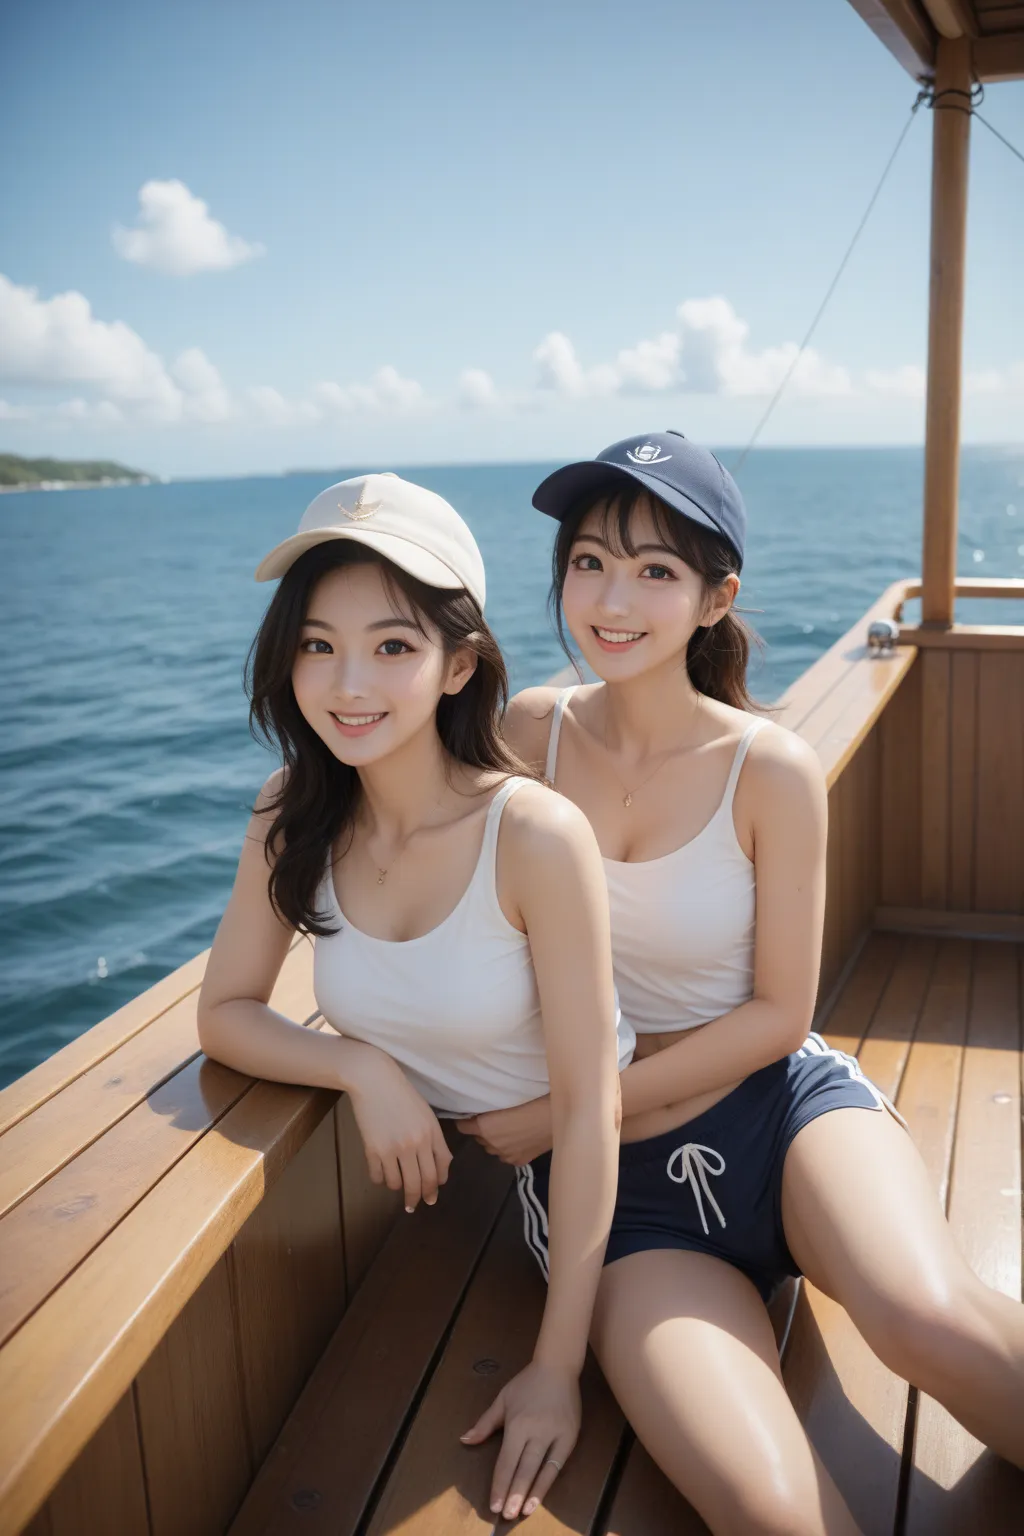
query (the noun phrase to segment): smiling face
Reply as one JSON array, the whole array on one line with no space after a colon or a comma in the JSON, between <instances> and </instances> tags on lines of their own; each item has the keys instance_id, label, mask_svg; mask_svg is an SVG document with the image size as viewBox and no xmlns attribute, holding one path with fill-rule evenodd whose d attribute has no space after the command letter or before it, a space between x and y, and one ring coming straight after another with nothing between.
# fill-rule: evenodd
<instances>
[{"instance_id":1,"label":"smiling face","mask_svg":"<svg viewBox=\"0 0 1024 1536\"><path fill-rule=\"evenodd\" d=\"M628 517L628 541L623 541L616 505L597 503L580 522L571 545L561 600L568 627L588 665L606 682L623 682L668 662L680 663L697 626L713 623L728 611L740 583L734 575L710 591L703 577L684 560L669 538L665 517L645 495L637 499Z\"/></svg>"},{"instance_id":2,"label":"smiling face","mask_svg":"<svg viewBox=\"0 0 1024 1536\"><path fill-rule=\"evenodd\" d=\"M305 614L291 676L295 699L304 718L338 760L358 769L390 755L425 730L436 730L436 709L442 695L458 693L473 673L474 657L465 650L447 654L440 637L427 620L418 614L377 563L346 564L327 572L313 588Z\"/></svg>"}]
</instances>

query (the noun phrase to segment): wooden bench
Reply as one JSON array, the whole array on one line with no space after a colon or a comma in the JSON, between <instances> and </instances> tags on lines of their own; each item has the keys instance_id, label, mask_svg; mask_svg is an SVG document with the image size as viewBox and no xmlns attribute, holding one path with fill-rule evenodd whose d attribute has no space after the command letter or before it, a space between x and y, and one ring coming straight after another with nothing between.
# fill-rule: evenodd
<instances>
[{"instance_id":1,"label":"wooden bench","mask_svg":"<svg viewBox=\"0 0 1024 1536\"><path fill-rule=\"evenodd\" d=\"M445 1201L395 1226L230 1529L233 1536L295 1536L307 1532L377 1536L464 1536L503 1529L486 1511L493 1449L464 1449L457 1438L530 1354L544 1292L522 1238L520 1208L505 1171L474 1148L457 1159ZM823 1023L828 1038L843 1049L859 1051L865 1068L896 1101L914 1131L968 1258L987 1281L1020 1296L1020 1222L1021 946L876 934L870 937ZM982 1449L933 1402L920 1398L873 1357L840 1307L804 1284L788 1329L791 1292L775 1310L785 1378L801 1418L866 1533L1017 1533L1024 1508L1024 1476ZM592 1361L585 1379L585 1423L580 1445L531 1530L617 1536L675 1536L707 1530L634 1441Z\"/></svg>"}]
</instances>

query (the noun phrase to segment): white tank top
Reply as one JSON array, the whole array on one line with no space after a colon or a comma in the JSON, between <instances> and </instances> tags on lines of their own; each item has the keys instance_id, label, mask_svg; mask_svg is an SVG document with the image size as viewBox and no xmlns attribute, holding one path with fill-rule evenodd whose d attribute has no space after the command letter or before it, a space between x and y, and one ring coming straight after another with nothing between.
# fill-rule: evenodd
<instances>
[{"instance_id":1,"label":"white tank top","mask_svg":"<svg viewBox=\"0 0 1024 1536\"><path fill-rule=\"evenodd\" d=\"M488 809L480 854L471 881L452 913L428 933L407 941L386 941L361 932L346 919L338 904L329 862L317 904L338 927L330 936L316 938L314 961L314 991L321 1014L341 1034L379 1046L403 1067L410 1081L439 1115L454 1117L514 1106L547 1094L549 1085L541 1011L528 937L509 924L498 901L495 882L496 854L500 817L508 800L528 779L513 776L496 792ZM619 1022L620 1068L629 1062L635 1036Z\"/></svg>"},{"instance_id":2,"label":"white tank top","mask_svg":"<svg viewBox=\"0 0 1024 1536\"><path fill-rule=\"evenodd\" d=\"M733 800L740 771L753 737L767 722L754 718L739 741L722 799L708 823L692 840L667 855L640 863L603 859L610 899L614 972L621 1008L637 1034L677 1031L702 1025L749 1001L753 994L755 911L755 870L737 841L733 817ZM576 688L567 688L558 696L553 713L546 768L547 781L554 784L560 729L566 702Z\"/></svg>"}]
</instances>

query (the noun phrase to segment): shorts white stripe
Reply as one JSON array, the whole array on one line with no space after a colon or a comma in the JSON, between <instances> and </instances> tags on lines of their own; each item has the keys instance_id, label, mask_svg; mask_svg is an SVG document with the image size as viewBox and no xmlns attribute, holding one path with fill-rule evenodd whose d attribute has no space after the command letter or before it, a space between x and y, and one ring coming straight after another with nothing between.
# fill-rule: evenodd
<instances>
[{"instance_id":1,"label":"shorts white stripe","mask_svg":"<svg viewBox=\"0 0 1024 1536\"><path fill-rule=\"evenodd\" d=\"M877 1108L887 1110L906 1129L906 1122L894 1105L863 1072L856 1058L849 1054L828 1046L826 1041L818 1034L812 1031L796 1054L801 1057L820 1056L831 1057L837 1064L845 1069L851 1080L861 1084L873 1096Z\"/></svg>"},{"instance_id":2,"label":"shorts white stripe","mask_svg":"<svg viewBox=\"0 0 1024 1536\"><path fill-rule=\"evenodd\" d=\"M548 1244L548 1221L546 1212L535 1190L534 1173L531 1165L527 1164L516 1168L517 1189L524 1214L524 1234L527 1245L539 1263L545 1280L549 1279Z\"/></svg>"}]
</instances>

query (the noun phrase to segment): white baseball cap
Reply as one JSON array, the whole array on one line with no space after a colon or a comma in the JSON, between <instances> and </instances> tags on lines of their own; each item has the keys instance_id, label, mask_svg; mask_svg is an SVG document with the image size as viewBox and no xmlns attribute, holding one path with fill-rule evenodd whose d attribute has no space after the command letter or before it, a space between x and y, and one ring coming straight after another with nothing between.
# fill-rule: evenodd
<instances>
[{"instance_id":1,"label":"white baseball cap","mask_svg":"<svg viewBox=\"0 0 1024 1536\"><path fill-rule=\"evenodd\" d=\"M305 510L296 533L277 545L260 563L255 574L257 582L282 577L298 557L314 546L340 538L365 545L425 584L442 589L466 589L483 610L486 588L483 560L471 530L454 508L439 495L388 472L360 476L340 482L321 492Z\"/></svg>"}]
</instances>

